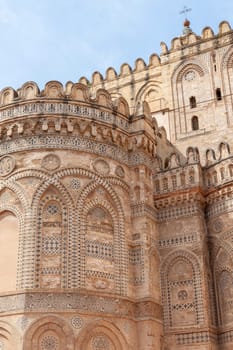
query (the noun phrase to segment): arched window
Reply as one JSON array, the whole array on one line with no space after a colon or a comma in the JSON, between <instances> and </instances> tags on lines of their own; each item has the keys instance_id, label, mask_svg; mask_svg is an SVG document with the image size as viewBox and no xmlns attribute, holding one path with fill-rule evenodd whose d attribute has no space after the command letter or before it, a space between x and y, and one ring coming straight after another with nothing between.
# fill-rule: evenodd
<instances>
[{"instance_id":1,"label":"arched window","mask_svg":"<svg viewBox=\"0 0 233 350\"><path fill-rule=\"evenodd\" d=\"M196 108L196 104L197 106L196 102L196 98L193 96L192 95L189 99L190 104L190 108Z\"/></svg>"},{"instance_id":2,"label":"arched window","mask_svg":"<svg viewBox=\"0 0 233 350\"><path fill-rule=\"evenodd\" d=\"M198 130L199 128L199 124L198 117L197 116L193 116L191 121L192 129L193 130Z\"/></svg>"},{"instance_id":3,"label":"arched window","mask_svg":"<svg viewBox=\"0 0 233 350\"><path fill-rule=\"evenodd\" d=\"M169 300L170 317L170 326L175 327L181 327L185 325L195 325L197 322L197 307L195 294L195 286L196 288L194 270L192 264L188 261L182 258L173 263L167 274L168 290L169 296ZM189 317L185 319L184 315L187 310L188 306Z\"/></svg>"},{"instance_id":4,"label":"arched window","mask_svg":"<svg viewBox=\"0 0 233 350\"><path fill-rule=\"evenodd\" d=\"M216 98L218 101L223 99L222 98L221 90L222 89L218 88L216 90Z\"/></svg>"}]
</instances>

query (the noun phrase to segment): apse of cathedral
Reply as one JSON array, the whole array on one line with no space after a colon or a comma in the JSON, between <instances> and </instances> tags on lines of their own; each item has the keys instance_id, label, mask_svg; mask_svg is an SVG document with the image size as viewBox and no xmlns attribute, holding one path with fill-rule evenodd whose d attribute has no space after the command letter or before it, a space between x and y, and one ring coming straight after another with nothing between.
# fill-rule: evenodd
<instances>
[{"instance_id":1,"label":"apse of cathedral","mask_svg":"<svg viewBox=\"0 0 233 350\"><path fill-rule=\"evenodd\" d=\"M112 67L107 69L105 76L95 71L90 82L83 76L77 83L69 82L64 86L58 81L49 81L41 91L35 82L26 82L20 89L4 88L0 95L0 350L229 350L233 348L233 117L233 31L227 22L220 23L217 34L209 27L204 28L200 36L195 34L186 19L182 35L172 40L170 47L161 42L161 55L152 54L147 64L141 59L137 59L133 68L123 63L118 74Z\"/></svg>"}]
</instances>

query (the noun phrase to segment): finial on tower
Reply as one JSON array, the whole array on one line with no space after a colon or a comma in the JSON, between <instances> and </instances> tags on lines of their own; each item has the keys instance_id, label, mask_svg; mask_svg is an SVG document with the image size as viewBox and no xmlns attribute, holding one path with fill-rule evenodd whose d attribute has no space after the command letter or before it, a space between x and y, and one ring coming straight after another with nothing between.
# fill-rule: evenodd
<instances>
[{"instance_id":1,"label":"finial on tower","mask_svg":"<svg viewBox=\"0 0 233 350\"><path fill-rule=\"evenodd\" d=\"M179 14L183 14L185 15L185 19L183 24L184 26L183 31L183 35L186 35L192 33L192 29L190 27L190 21L187 19L186 14L192 11L192 9L187 7L188 6L184 6L183 10L179 12L181 13Z\"/></svg>"}]
</instances>

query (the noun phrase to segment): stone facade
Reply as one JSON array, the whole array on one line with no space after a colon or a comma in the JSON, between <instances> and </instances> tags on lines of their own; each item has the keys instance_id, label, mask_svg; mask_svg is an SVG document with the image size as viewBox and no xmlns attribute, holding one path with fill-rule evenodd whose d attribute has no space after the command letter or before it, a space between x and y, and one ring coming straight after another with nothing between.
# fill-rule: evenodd
<instances>
[{"instance_id":1,"label":"stone facade","mask_svg":"<svg viewBox=\"0 0 233 350\"><path fill-rule=\"evenodd\" d=\"M68 82L65 86L55 81L48 82L42 92L34 82L26 82L17 92L11 88L2 89L0 96L0 350L11 350L198 350L230 350L233 346L233 156L233 94L233 32L227 22L221 22L217 36L210 27L203 30L201 38L188 29L183 36L173 39L170 51L163 42L161 56L152 55L148 66L139 58L133 69L124 63L118 76L112 67L107 70L105 80L98 72L94 73L92 83L81 77L79 83Z\"/></svg>"}]
</instances>

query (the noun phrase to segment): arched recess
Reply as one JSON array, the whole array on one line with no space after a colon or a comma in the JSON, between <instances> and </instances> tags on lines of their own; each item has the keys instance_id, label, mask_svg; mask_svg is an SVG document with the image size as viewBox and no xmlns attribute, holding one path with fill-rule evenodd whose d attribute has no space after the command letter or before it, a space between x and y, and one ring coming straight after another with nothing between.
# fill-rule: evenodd
<instances>
[{"instance_id":1,"label":"arched recess","mask_svg":"<svg viewBox=\"0 0 233 350\"><path fill-rule=\"evenodd\" d=\"M24 219L23 210L27 209L22 204L22 196L19 197L19 193L15 193L9 184L6 188L3 183L1 183L0 200L0 273L1 279L0 288L0 292L4 292L15 291L20 284L20 276L22 265L20 246L22 245L22 238L24 226ZM14 188L18 186L11 186Z\"/></svg>"},{"instance_id":2,"label":"arched recess","mask_svg":"<svg viewBox=\"0 0 233 350\"><path fill-rule=\"evenodd\" d=\"M3 350L19 350L20 338L18 333L14 327L8 323L4 322L5 321L0 321L0 349Z\"/></svg>"},{"instance_id":3,"label":"arched recess","mask_svg":"<svg viewBox=\"0 0 233 350\"><path fill-rule=\"evenodd\" d=\"M143 101L145 101L149 104L151 112L155 112L163 110L167 107L167 101L162 97L161 86L161 82L157 81L150 81L142 86L139 90L136 96L135 101L135 112L137 111L139 103L141 105Z\"/></svg>"},{"instance_id":4,"label":"arched recess","mask_svg":"<svg viewBox=\"0 0 233 350\"><path fill-rule=\"evenodd\" d=\"M100 289L108 292L112 292L116 291L115 274L116 265L114 259L114 232L117 228L117 219L113 209L107 201L97 199L86 203L83 215L85 219L86 228L85 229L85 271L86 269L85 278L85 285L87 289L97 290Z\"/></svg>"},{"instance_id":5,"label":"arched recess","mask_svg":"<svg viewBox=\"0 0 233 350\"><path fill-rule=\"evenodd\" d=\"M166 327L174 328L188 326L195 326L203 324L204 318L203 300L202 296L200 263L197 258L193 253L187 251L179 250L169 255L161 266L161 276L163 304L164 308L164 322Z\"/></svg>"},{"instance_id":6,"label":"arched recess","mask_svg":"<svg viewBox=\"0 0 233 350\"><path fill-rule=\"evenodd\" d=\"M124 337L120 331L116 326L109 322L103 321L98 321L93 323L92 323L83 329L78 338L76 343L75 350L101 350L105 349L112 350L132 350L130 346L127 343Z\"/></svg>"},{"instance_id":7,"label":"arched recess","mask_svg":"<svg viewBox=\"0 0 233 350\"><path fill-rule=\"evenodd\" d=\"M37 209L37 230L35 246L36 247L35 254L36 254L35 261L36 266L35 267L36 274L35 279L35 287L38 288L52 289L57 288L67 288L67 270L68 242L69 242L68 235L68 205L65 203L61 194L56 187L50 185L45 191L41 197Z\"/></svg>"},{"instance_id":8,"label":"arched recess","mask_svg":"<svg viewBox=\"0 0 233 350\"><path fill-rule=\"evenodd\" d=\"M207 90L210 96L213 95L212 91L211 86L206 83L203 78L208 71L202 62L196 61L188 61L190 62L181 63L174 71L171 78L172 90L172 94L174 113L174 117L173 126L175 135L183 134L192 131L191 124L192 112L192 108L190 108L190 97L196 101L196 107L198 108L199 104L204 101L204 97L203 91ZM196 88L197 84L199 87L198 91Z\"/></svg>"},{"instance_id":9,"label":"arched recess","mask_svg":"<svg viewBox=\"0 0 233 350\"><path fill-rule=\"evenodd\" d=\"M233 107L232 109L233 99L233 95L232 97L233 91L233 50L231 46L230 48L225 54L222 59L220 73L221 71L221 79L223 87L223 96L225 96L226 101L226 105L228 109L228 113L232 113Z\"/></svg>"},{"instance_id":10,"label":"arched recess","mask_svg":"<svg viewBox=\"0 0 233 350\"><path fill-rule=\"evenodd\" d=\"M216 297L217 309L218 321L218 325L225 326L233 322L233 267L232 248L228 247L228 244L224 244L224 246L222 246L221 242L215 240L215 245L216 255L213 257L214 261L214 288ZM220 247L216 251L216 246Z\"/></svg>"},{"instance_id":11,"label":"arched recess","mask_svg":"<svg viewBox=\"0 0 233 350\"><path fill-rule=\"evenodd\" d=\"M62 199L64 204L68 209L70 214L74 207L71 197L65 187L59 181L55 174L51 174L43 170L33 169L27 170L19 171L12 175L10 180L9 187L13 189L16 188L18 192L15 191L19 198L22 205L22 209L24 213L22 220L23 220L21 233L22 237L21 239L19 255L21 258L19 262L19 270L18 287L21 289L31 289L39 286L38 271L36 271L35 267L40 254L37 254L37 243L39 238L38 235L38 209L40 205L40 200L50 185L54 184L54 186ZM28 177L38 179L41 183L37 186L35 185L29 190L33 192L32 196L25 195L25 191L21 188L21 180L27 179ZM73 217L73 213L68 216L69 227ZM69 205L65 204L69 202Z\"/></svg>"},{"instance_id":12,"label":"arched recess","mask_svg":"<svg viewBox=\"0 0 233 350\"><path fill-rule=\"evenodd\" d=\"M74 350L74 335L71 329L65 321L55 316L48 316L38 320L30 327L25 336L23 350L48 350L52 349L57 350L66 350L64 349Z\"/></svg>"},{"instance_id":13,"label":"arched recess","mask_svg":"<svg viewBox=\"0 0 233 350\"><path fill-rule=\"evenodd\" d=\"M17 269L18 255L19 241L20 231L19 222L16 215L11 211L6 210L4 211L0 211L0 282L0 292L7 292L16 290L17 282Z\"/></svg>"},{"instance_id":14,"label":"arched recess","mask_svg":"<svg viewBox=\"0 0 233 350\"><path fill-rule=\"evenodd\" d=\"M106 248L110 252L112 248L112 268L101 253L100 262L95 261L97 266L103 260L109 267L110 271L114 271L113 276L111 272L108 278L113 279L112 282L102 283L101 273L99 273L98 268L93 266L93 272L90 272L96 279L96 283L99 284L98 289L102 289L107 291L111 291L112 287L108 289L108 286L112 286L114 283L115 288L114 292L118 294L124 295L126 294L128 278L128 261L126 251L126 245L124 231L124 216L121 204L119 199L115 192L109 184L103 180L102 180L100 185L98 182L94 181L86 186L83 190L78 200L77 207L77 215L78 219L77 224L77 241L75 244L79 250L77 253L79 270L79 282L81 287L86 287L86 277L89 272L85 268L86 264L86 253L88 237L88 229L87 220L92 210L102 211L108 219L108 233L104 235L101 231L101 225L97 224L100 228L99 232L95 231L96 243L100 245L97 250L105 249L104 246L106 242ZM100 223L100 219L94 218Z\"/></svg>"}]
</instances>

